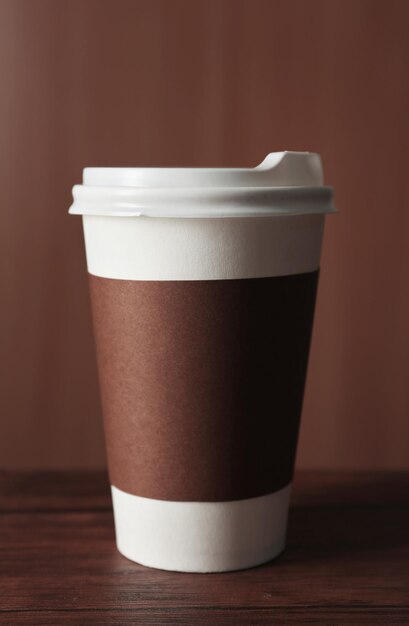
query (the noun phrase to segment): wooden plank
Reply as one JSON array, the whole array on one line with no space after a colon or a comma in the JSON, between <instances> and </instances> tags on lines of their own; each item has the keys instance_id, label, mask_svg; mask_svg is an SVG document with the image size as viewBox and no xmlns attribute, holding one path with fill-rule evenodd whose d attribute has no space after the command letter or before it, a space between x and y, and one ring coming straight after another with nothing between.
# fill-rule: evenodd
<instances>
[{"instance_id":1,"label":"wooden plank","mask_svg":"<svg viewBox=\"0 0 409 626\"><path fill-rule=\"evenodd\" d=\"M332 474L304 473L297 475L289 524L287 550L275 561L253 569L221 574L183 574L145 568L122 557L115 548L114 530L107 478L105 473L47 473L23 474L2 475L0 530L0 624L11 624L199 624L326 624L409 624L409 541L408 474Z\"/></svg>"},{"instance_id":2,"label":"wooden plank","mask_svg":"<svg viewBox=\"0 0 409 626\"><path fill-rule=\"evenodd\" d=\"M290 609L246 609L216 608L208 607L203 610L193 609L164 609L122 610L102 611L98 610L82 611L44 611L36 613L4 613L4 624L18 626L64 626L68 624L75 626L87 626L91 625L106 626L138 625L155 626L165 625L174 626L207 626L215 624L219 626L289 626L322 624L326 626L338 626L348 624L355 626L406 626L409 622L409 610L388 609L369 610L351 609L316 609L310 610Z\"/></svg>"},{"instance_id":3,"label":"wooden plank","mask_svg":"<svg viewBox=\"0 0 409 626\"><path fill-rule=\"evenodd\" d=\"M276 560L267 565L234 573L200 575L169 572L145 568L123 558L115 549L113 521L110 513L7 514L2 516L0 530L2 541L2 573L0 606L3 610L16 608L28 610L67 609L213 606L250 607L312 607L316 606L359 607L408 607L408 574L409 552L408 542L409 512L396 514L383 509L364 511L350 509L343 511L301 509L293 509L290 520L287 550Z\"/></svg>"}]
</instances>

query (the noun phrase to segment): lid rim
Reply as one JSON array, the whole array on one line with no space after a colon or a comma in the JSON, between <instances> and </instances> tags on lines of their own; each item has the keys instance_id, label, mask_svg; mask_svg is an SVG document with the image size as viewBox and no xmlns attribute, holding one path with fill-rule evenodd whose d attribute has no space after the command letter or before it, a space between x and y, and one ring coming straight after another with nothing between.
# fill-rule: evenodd
<instances>
[{"instance_id":1,"label":"lid rim","mask_svg":"<svg viewBox=\"0 0 409 626\"><path fill-rule=\"evenodd\" d=\"M84 184L73 186L73 203L69 211L73 214L162 217L224 217L270 215L285 215L335 212L332 202L333 189L324 185L320 156L315 153L285 151L268 154L262 163L253 168L84 168Z\"/></svg>"},{"instance_id":2,"label":"lid rim","mask_svg":"<svg viewBox=\"0 0 409 626\"><path fill-rule=\"evenodd\" d=\"M337 211L332 203L333 191L330 186L314 187L292 187L217 188L203 190L198 188L166 189L103 187L96 188L77 185L73 189L74 202L70 208L69 213L125 217L123 216L168 217L254 217L262 215L285 215L331 213Z\"/></svg>"}]
</instances>

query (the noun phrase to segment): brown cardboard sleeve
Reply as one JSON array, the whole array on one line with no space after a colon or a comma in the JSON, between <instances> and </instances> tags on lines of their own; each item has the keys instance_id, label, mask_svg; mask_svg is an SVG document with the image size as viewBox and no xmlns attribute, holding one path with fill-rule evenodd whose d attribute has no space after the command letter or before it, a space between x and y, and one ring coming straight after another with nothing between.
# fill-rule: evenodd
<instances>
[{"instance_id":1,"label":"brown cardboard sleeve","mask_svg":"<svg viewBox=\"0 0 409 626\"><path fill-rule=\"evenodd\" d=\"M288 484L292 478L311 332L318 275L318 271L297 275L269 278L199 281L133 281L101 278L89 275L109 468L111 483L126 492L151 498L180 501L224 501L255 497L275 491Z\"/></svg>"}]
</instances>

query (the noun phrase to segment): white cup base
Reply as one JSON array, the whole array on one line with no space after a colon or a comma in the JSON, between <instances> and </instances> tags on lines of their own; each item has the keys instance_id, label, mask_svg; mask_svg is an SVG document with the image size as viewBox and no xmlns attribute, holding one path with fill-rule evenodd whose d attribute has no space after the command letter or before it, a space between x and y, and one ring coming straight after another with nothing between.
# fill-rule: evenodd
<instances>
[{"instance_id":1,"label":"white cup base","mask_svg":"<svg viewBox=\"0 0 409 626\"><path fill-rule=\"evenodd\" d=\"M285 546L287 519L291 484L280 490L270 494L254 498L224 502L182 502L158 500L132 495L112 486L112 494L118 551L129 559L149 567L182 572L221 572L249 568L271 560L280 554Z\"/></svg>"}]
</instances>

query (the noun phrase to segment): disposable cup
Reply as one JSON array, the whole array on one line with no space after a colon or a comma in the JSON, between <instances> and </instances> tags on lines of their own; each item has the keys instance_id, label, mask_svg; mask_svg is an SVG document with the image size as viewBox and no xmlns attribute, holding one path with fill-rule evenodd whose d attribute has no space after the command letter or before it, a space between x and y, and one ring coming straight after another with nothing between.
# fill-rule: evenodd
<instances>
[{"instance_id":1,"label":"disposable cup","mask_svg":"<svg viewBox=\"0 0 409 626\"><path fill-rule=\"evenodd\" d=\"M258 168L242 168L86 168L82 185L73 187L74 202L69 212L82 214L108 460L118 550L128 558L147 566L177 571L212 572L248 568L274 558L284 549L291 487L316 296L325 215L334 211L331 188L323 185L320 158L315 153L271 153Z\"/></svg>"}]
</instances>

